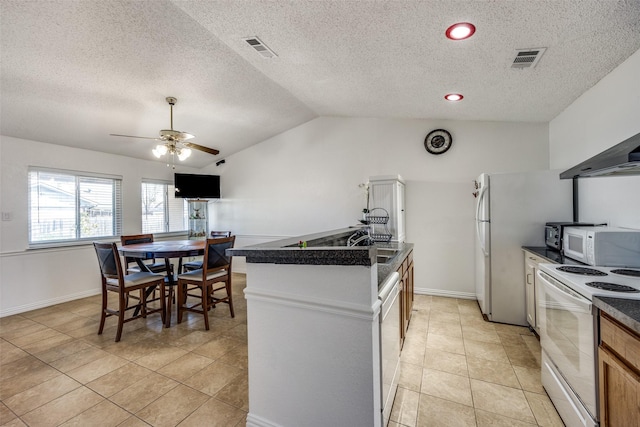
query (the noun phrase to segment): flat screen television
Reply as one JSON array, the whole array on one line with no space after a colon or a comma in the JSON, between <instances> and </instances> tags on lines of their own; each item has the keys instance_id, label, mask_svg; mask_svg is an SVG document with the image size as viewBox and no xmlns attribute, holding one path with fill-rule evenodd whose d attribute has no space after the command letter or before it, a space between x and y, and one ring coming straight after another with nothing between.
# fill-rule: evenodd
<instances>
[{"instance_id":1,"label":"flat screen television","mask_svg":"<svg viewBox=\"0 0 640 427\"><path fill-rule=\"evenodd\" d=\"M187 174L175 173L175 198L202 199L209 199L220 198L220 175Z\"/></svg>"}]
</instances>

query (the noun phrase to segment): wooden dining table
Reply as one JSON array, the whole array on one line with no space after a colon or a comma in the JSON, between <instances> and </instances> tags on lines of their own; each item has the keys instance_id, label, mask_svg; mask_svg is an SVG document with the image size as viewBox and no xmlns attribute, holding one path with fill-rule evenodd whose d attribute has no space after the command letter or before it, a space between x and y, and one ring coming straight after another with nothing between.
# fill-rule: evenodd
<instances>
[{"instance_id":1,"label":"wooden dining table","mask_svg":"<svg viewBox=\"0 0 640 427\"><path fill-rule=\"evenodd\" d=\"M205 246L205 240L169 240L167 241L156 241L148 243L140 243L118 246L119 253L123 256L133 258L142 271L150 271L144 262L145 259L160 258L164 258L166 271L166 284L169 290L167 297L168 299L166 307L165 327L170 327L171 319L171 305L177 276L181 271L183 257L200 256L204 254ZM172 258L179 258L179 263L176 275L172 271L170 260Z\"/></svg>"}]
</instances>

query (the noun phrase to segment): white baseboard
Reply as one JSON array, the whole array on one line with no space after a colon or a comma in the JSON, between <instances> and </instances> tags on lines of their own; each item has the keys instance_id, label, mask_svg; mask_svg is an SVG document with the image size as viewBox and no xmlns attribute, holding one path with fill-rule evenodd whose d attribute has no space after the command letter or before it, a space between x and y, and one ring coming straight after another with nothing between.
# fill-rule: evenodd
<instances>
[{"instance_id":1,"label":"white baseboard","mask_svg":"<svg viewBox=\"0 0 640 427\"><path fill-rule=\"evenodd\" d=\"M275 424L263 418L251 413L247 414L246 425L248 427L281 427L279 424Z\"/></svg>"},{"instance_id":2,"label":"white baseboard","mask_svg":"<svg viewBox=\"0 0 640 427\"><path fill-rule=\"evenodd\" d=\"M429 295L447 297L454 298L475 300L477 299L475 293L462 292L442 290L438 289L424 288L414 288L414 293L421 295Z\"/></svg>"},{"instance_id":3,"label":"white baseboard","mask_svg":"<svg viewBox=\"0 0 640 427\"><path fill-rule=\"evenodd\" d=\"M90 290L68 295L23 305L4 310L0 310L0 317L4 317L22 313L63 303L83 298L101 294L101 289Z\"/></svg>"}]
</instances>

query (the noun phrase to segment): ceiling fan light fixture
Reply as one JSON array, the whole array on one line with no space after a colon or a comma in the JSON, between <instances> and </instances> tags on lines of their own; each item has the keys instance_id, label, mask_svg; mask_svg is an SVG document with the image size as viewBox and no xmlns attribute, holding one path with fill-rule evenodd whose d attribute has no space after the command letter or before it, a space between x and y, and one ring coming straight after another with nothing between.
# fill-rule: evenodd
<instances>
[{"instance_id":1,"label":"ceiling fan light fixture","mask_svg":"<svg viewBox=\"0 0 640 427\"><path fill-rule=\"evenodd\" d=\"M148 139L164 142L152 149L152 154L158 159L167 154L171 154L175 158L176 154L181 162L192 155L192 148L212 155L218 155L219 151L215 149L190 142L184 142L194 138L193 134L176 130L173 129L173 107L176 103L177 99L173 97L167 97L166 100L170 107L170 129L164 129L159 131L159 138L143 137L130 135L110 134L112 136L133 138Z\"/></svg>"},{"instance_id":2,"label":"ceiling fan light fixture","mask_svg":"<svg viewBox=\"0 0 640 427\"><path fill-rule=\"evenodd\" d=\"M152 150L152 154L153 153L155 157L159 158L166 154L168 150L166 146L167 145L159 144Z\"/></svg>"},{"instance_id":3,"label":"ceiling fan light fixture","mask_svg":"<svg viewBox=\"0 0 640 427\"><path fill-rule=\"evenodd\" d=\"M183 161L187 159L191 154L192 150L188 148L185 148L181 149L177 152L178 158L181 161Z\"/></svg>"},{"instance_id":4,"label":"ceiling fan light fixture","mask_svg":"<svg viewBox=\"0 0 640 427\"><path fill-rule=\"evenodd\" d=\"M446 37L452 40L463 40L469 38L474 34L476 29L474 25L470 23L466 22L463 22L454 24L447 28L445 33Z\"/></svg>"}]
</instances>

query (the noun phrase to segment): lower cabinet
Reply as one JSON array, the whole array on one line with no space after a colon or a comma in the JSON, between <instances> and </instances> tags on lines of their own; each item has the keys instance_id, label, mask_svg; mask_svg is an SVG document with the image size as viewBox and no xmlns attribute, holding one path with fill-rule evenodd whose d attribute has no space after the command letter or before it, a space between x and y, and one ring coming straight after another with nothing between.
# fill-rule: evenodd
<instances>
[{"instance_id":1,"label":"lower cabinet","mask_svg":"<svg viewBox=\"0 0 640 427\"><path fill-rule=\"evenodd\" d=\"M537 301L536 282L538 266L539 263L545 262L545 260L538 256L530 252L525 250L524 253L525 277L525 291L526 313L527 321L532 328L539 334L539 325L537 317Z\"/></svg>"},{"instance_id":2,"label":"lower cabinet","mask_svg":"<svg viewBox=\"0 0 640 427\"><path fill-rule=\"evenodd\" d=\"M401 300L400 321L401 335L401 347L403 344L408 328L413 307L414 295L414 276L413 251L410 251L397 271L400 275L402 288L400 296Z\"/></svg>"},{"instance_id":3,"label":"lower cabinet","mask_svg":"<svg viewBox=\"0 0 640 427\"><path fill-rule=\"evenodd\" d=\"M599 318L600 328L600 344L598 350L599 380L600 419L600 427L640 427L640 336L601 311Z\"/></svg>"}]
</instances>

